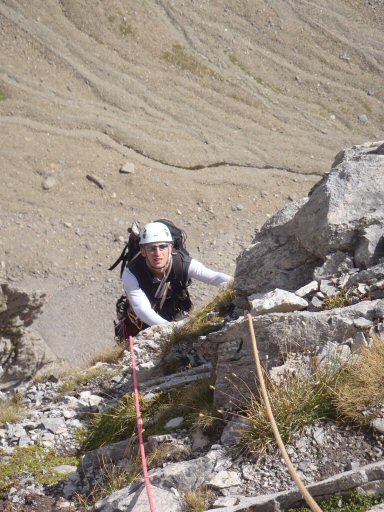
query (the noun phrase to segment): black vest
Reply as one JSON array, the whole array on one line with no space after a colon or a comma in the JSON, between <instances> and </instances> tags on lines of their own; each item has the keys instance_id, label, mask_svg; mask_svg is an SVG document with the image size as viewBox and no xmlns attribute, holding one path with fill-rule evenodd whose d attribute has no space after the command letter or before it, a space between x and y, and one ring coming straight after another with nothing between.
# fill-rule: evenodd
<instances>
[{"instance_id":1,"label":"black vest","mask_svg":"<svg viewBox=\"0 0 384 512\"><path fill-rule=\"evenodd\" d=\"M191 257L180 251L172 251L172 267L167 280L170 284L167 296L160 311L161 298L155 298L156 291L161 281L153 275L147 265L144 257L140 255L129 264L128 268L137 279L140 287L144 292L148 298L154 310L166 320L171 321L181 312L190 310L192 305L187 288L191 282L188 278L188 271L191 261Z\"/></svg>"}]
</instances>

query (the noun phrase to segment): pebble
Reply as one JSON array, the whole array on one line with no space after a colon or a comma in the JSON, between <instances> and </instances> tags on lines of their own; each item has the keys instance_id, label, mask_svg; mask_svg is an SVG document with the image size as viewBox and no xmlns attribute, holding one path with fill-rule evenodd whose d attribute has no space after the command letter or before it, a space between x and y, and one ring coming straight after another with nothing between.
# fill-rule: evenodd
<instances>
[{"instance_id":1,"label":"pebble","mask_svg":"<svg viewBox=\"0 0 384 512\"><path fill-rule=\"evenodd\" d=\"M49 190L56 186L57 185L57 181L53 176L49 176L43 180L42 184L42 188L45 190Z\"/></svg>"}]
</instances>

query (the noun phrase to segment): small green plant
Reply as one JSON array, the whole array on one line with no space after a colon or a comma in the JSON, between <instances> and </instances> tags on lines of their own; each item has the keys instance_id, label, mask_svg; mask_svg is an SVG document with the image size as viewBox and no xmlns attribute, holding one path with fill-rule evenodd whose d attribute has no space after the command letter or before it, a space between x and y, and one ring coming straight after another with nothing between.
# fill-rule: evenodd
<instances>
[{"instance_id":1,"label":"small green plant","mask_svg":"<svg viewBox=\"0 0 384 512\"><path fill-rule=\"evenodd\" d=\"M37 446L29 446L27 447L16 447L11 457L6 456L5 453L0 451L0 497L11 487L18 478L26 473L31 473L39 484L52 484L61 480L67 476L54 470L55 467L64 464L77 466L79 460L74 457L57 457L55 450L50 450Z\"/></svg>"},{"instance_id":2,"label":"small green plant","mask_svg":"<svg viewBox=\"0 0 384 512\"><path fill-rule=\"evenodd\" d=\"M119 372L110 369L106 367L101 366L99 367L92 367L88 369L79 371L74 375L66 380L61 386L59 390L60 393L63 394L73 391L81 385L83 385L97 379L111 378Z\"/></svg>"},{"instance_id":3,"label":"small green plant","mask_svg":"<svg viewBox=\"0 0 384 512\"><path fill-rule=\"evenodd\" d=\"M189 321L182 326L174 329L169 338L164 341L162 345L162 351L163 357L168 353L175 344L182 343L192 344L199 336L203 336L218 329L223 323L223 318L230 310L232 302L236 295L236 291L231 287L222 291L208 304L192 315Z\"/></svg>"},{"instance_id":4,"label":"small green plant","mask_svg":"<svg viewBox=\"0 0 384 512\"><path fill-rule=\"evenodd\" d=\"M373 341L371 346L365 348L361 351L360 356L348 369L340 386L336 398L336 406L339 417L356 423L360 425L367 425L371 422L375 409L381 406L384 400L384 337L377 337ZM371 410L372 414L365 414L366 410Z\"/></svg>"},{"instance_id":5,"label":"small green plant","mask_svg":"<svg viewBox=\"0 0 384 512\"><path fill-rule=\"evenodd\" d=\"M120 33L124 36L130 36L134 34L134 31L131 24L124 18L123 19L120 23L119 28Z\"/></svg>"},{"instance_id":6,"label":"small green plant","mask_svg":"<svg viewBox=\"0 0 384 512\"><path fill-rule=\"evenodd\" d=\"M215 496L212 490L208 489L206 486L202 486L195 489L189 491L183 495L183 499L185 503L183 510L183 512L203 512L209 509L213 501Z\"/></svg>"},{"instance_id":7,"label":"small green plant","mask_svg":"<svg viewBox=\"0 0 384 512\"><path fill-rule=\"evenodd\" d=\"M280 434L284 443L289 443L293 435L304 427L320 420L336 418L335 398L338 381L343 372L340 367L328 366L320 368L314 367L287 376L278 383L274 382L269 376L265 375L266 385L274 415ZM243 428L241 434L243 446L260 458L264 456L276 442L264 402L251 391L250 397L240 415L246 419L246 424Z\"/></svg>"},{"instance_id":8,"label":"small green plant","mask_svg":"<svg viewBox=\"0 0 384 512\"><path fill-rule=\"evenodd\" d=\"M169 432L164 426L168 420L176 416L184 416L185 424L193 428L198 428L208 433L214 431L218 425L219 417L214 414L213 403L213 392L208 378L182 388L172 393L168 392L160 393L150 400L139 399L145 437L151 435ZM126 395L116 406L95 415L86 431L81 433L83 441L82 450L90 450L108 444L126 439L134 435L136 428L136 413L133 395Z\"/></svg>"},{"instance_id":9,"label":"small green plant","mask_svg":"<svg viewBox=\"0 0 384 512\"><path fill-rule=\"evenodd\" d=\"M167 62L181 69L192 73L200 77L205 77L207 76L222 81L222 77L201 61L190 51L180 44L177 43L173 45L171 50L164 52L162 58Z\"/></svg>"},{"instance_id":10,"label":"small green plant","mask_svg":"<svg viewBox=\"0 0 384 512\"><path fill-rule=\"evenodd\" d=\"M325 297L323 301L323 308L327 310L343 307L350 305L350 299L349 292L345 289L343 288L342 290L334 295L329 297Z\"/></svg>"},{"instance_id":11,"label":"small green plant","mask_svg":"<svg viewBox=\"0 0 384 512\"><path fill-rule=\"evenodd\" d=\"M351 494L340 496L341 495L336 495L328 499L322 500L318 503L323 511L324 512L365 512L374 507L376 504L383 503L384 497L376 497L362 494L355 490ZM286 512L306 512L311 509L303 507L301 508L290 509Z\"/></svg>"},{"instance_id":12,"label":"small green plant","mask_svg":"<svg viewBox=\"0 0 384 512\"><path fill-rule=\"evenodd\" d=\"M5 94L0 91L0 101L5 101L7 98Z\"/></svg>"}]
</instances>

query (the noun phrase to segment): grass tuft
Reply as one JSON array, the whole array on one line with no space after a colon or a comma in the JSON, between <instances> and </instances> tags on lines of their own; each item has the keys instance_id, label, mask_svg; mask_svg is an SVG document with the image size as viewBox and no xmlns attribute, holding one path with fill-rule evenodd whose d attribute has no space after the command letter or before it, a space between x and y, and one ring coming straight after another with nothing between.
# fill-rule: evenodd
<instances>
[{"instance_id":1,"label":"grass tuft","mask_svg":"<svg viewBox=\"0 0 384 512\"><path fill-rule=\"evenodd\" d=\"M181 343L191 344L197 340L199 336L203 336L218 329L223 323L223 318L231 309L232 302L236 295L236 291L231 286L226 289L221 291L212 301L197 312L192 314L188 322L180 327L175 327L171 334L162 344L162 350L163 358L171 350L174 345Z\"/></svg>"},{"instance_id":2,"label":"grass tuft","mask_svg":"<svg viewBox=\"0 0 384 512\"><path fill-rule=\"evenodd\" d=\"M344 307L349 306L351 302L351 296L350 298L349 293L346 289L342 289L342 290L334 295L329 297L325 297L323 301L323 308L327 310L329 310Z\"/></svg>"},{"instance_id":3,"label":"grass tuft","mask_svg":"<svg viewBox=\"0 0 384 512\"><path fill-rule=\"evenodd\" d=\"M15 423L19 421L23 416L24 412L22 408L20 403L21 399L20 395L16 395L12 400L6 401L0 401L0 426L4 425L7 423Z\"/></svg>"},{"instance_id":4,"label":"grass tuft","mask_svg":"<svg viewBox=\"0 0 384 512\"><path fill-rule=\"evenodd\" d=\"M195 429L200 429L207 433L214 432L221 418L215 416L213 406L213 392L208 378L171 392L160 393L150 400L140 400L140 406L144 432L144 436L166 433L171 431L164 427L167 421L177 416L183 416L185 420L185 425ZM136 430L136 415L134 399L133 395L126 395L116 406L94 415L93 420L86 430L81 430L82 450L88 450L126 439L134 435Z\"/></svg>"},{"instance_id":5,"label":"grass tuft","mask_svg":"<svg viewBox=\"0 0 384 512\"><path fill-rule=\"evenodd\" d=\"M201 487L191 490L186 493L182 497L185 503L183 510L183 512L203 512L207 510L212 504L214 497L215 497L213 491L209 489L205 486L201 486Z\"/></svg>"},{"instance_id":6,"label":"grass tuft","mask_svg":"<svg viewBox=\"0 0 384 512\"><path fill-rule=\"evenodd\" d=\"M101 366L95 366L84 370L80 370L74 375L63 383L58 391L62 394L68 393L73 391L81 385L85 385L94 380L98 379L109 378L119 373L117 371L111 370L105 367Z\"/></svg>"},{"instance_id":7,"label":"grass tuft","mask_svg":"<svg viewBox=\"0 0 384 512\"><path fill-rule=\"evenodd\" d=\"M317 421L336 418L335 398L338 381L343 374L343 370L334 366L307 368L292 375L288 375L278 383L274 382L268 375L264 377L275 419L284 444L289 443L295 433L299 431L304 427ZM246 425L242 428L241 435L243 445L251 452L255 454L258 458L262 458L275 444L275 440L273 432L264 402L253 394L240 414L246 421Z\"/></svg>"},{"instance_id":8,"label":"grass tuft","mask_svg":"<svg viewBox=\"0 0 384 512\"><path fill-rule=\"evenodd\" d=\"M346 375L338 391L336 405L339 416L346 420L351 420L359 425L368 425L371 421L377 407L381 407L384 401L384 337L378 337L373 340L372 346L363 348L358 359L350 366ZM367 413L369 410L371 414Z\"/></svg>"},{"instance_id":9,"label":"grass tuft","mask_svg":"<svg viewBox=\"0 0 384 512\"><path fill-rule=\"evenodd\" d=\"M210 77L222 81L222 77L201 61L190 51L186 49L183 45L177 43L173 45L171 50L164 52L162 58L167 62L181 69L192 73L200 77Z\"/></svg>"}]
</instances>

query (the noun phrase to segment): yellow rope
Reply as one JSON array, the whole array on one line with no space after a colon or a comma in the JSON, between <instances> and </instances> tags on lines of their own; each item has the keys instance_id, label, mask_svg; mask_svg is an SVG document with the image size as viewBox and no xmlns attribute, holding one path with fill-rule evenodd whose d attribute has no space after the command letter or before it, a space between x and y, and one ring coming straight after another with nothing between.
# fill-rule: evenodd
<instances>
[{"instance_id":1,"label":"yellow rope","mask_svg":"<svg viewBox=\"0 0 384 512\"><path fill-rule=\"evenodd\" d=\"M261 388L262 397L266 406L267 412L277 444L292 477L306 502L313 512L322 512L322 510L305 487L302 481L296 471L292 463L286 450L278 429L273 415L266 388L259 357L253 325L252 315L248 314L249 327L251 336L257 373Z\"/></svg>"}]
</instances>

